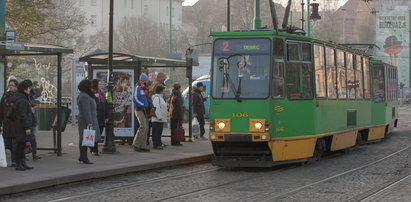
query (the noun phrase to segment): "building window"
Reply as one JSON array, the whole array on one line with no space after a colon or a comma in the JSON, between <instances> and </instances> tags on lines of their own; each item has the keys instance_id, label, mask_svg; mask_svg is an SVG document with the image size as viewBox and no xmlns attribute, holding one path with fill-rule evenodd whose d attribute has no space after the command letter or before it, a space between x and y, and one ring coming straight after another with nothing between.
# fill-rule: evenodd
<instances>
[{"instance_id":1,"label":"building window","mask_svg":"<svg viewBox=\"0 0 411 202\"><path fill-rule=\"evenodd\" d=\"M80 0L79 2L79 6L85 6L85 0Z\"/></svg>"},{"instance_id":2,"label":"building window","mask_svg":"<svg viewBox=\"0 0 411 202\"><path fill-rule=\"evenodd\" d=\"M90 25L93 27L97 26L96 25L96 17L98 16L94 15L91 15L90 20Z\"/></svg>"},{"instance_id":3,"label":"building window","mask_svg":"<svg viewBox=\"0 0 411 202\"><path fill-rule=\"evenodd\" d=\"M97 0L91 0L91 6L96 6L97 4Z\"/></svg>"}]
</instances>

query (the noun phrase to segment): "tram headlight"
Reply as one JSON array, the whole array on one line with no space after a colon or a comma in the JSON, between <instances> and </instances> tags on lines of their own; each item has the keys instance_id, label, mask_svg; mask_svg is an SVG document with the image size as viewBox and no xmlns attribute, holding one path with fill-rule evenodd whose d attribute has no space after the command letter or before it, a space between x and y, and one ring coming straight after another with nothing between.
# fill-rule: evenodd
<instances>
[{"instance_id":1,"label":"tram headlight","mask_svg":"<svg viewBox=\"0 0 411 202\"><path fill-rule=\"evenodd\" d=\"M254 127L258 130L260 130L262 127L262 123L258 122L254 124Z\"/></svg>"},{"instance_id":2,"label":"tram headlight","mask_svg":"<svg viewBox=\"0 0 411 202\"><path fill-rule=\"evenodd\" d=\"M216 136L215 135L211 135L211 138L210 136L211 140L215 140L216 138Z\"/></svg>"},{"instance_id":3,"label":"tram headlight","mask_svg":"<svg viewBox=\"0 0 411 202\"><path fill-rule=\"evenodd\" d=\"M266 140L267 138L267 136L266 135L262 135L261 138L262 140Z\"/></svg>"},{"instance_id":4,"label":"tram headlight","mask_svg":"<svg viewBox=\"0 0 411 202\"><path fill-rule=\"evenodd\" d=\"M220 122L219 124L218 122L218 128L222 130L223 129L227 126L226 125L224 122Z\"/></svg>"}]
</instances>

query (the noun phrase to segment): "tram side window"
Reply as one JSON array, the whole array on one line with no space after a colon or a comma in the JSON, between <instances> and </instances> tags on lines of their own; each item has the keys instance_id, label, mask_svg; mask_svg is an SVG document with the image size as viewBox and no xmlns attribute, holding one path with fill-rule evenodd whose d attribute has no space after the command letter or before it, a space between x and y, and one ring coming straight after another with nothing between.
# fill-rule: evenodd
<instances>
[{"instance_id":1,"label":"tram side window","mask_svg":"<svg viewBox=\"0 0 411 202\"><path fill-rule=\"evenodd\" d=\"M274 46L272 47L274 47L273 52L273 58L276 59L283 59L284 57L284 45L283 40L279 38L275 38L273 41Z\"/></svg>"},{"instance_id":2,"label":"tram side window","mask_svg":"<svg viewBox=\"0 0 411 202\"><path fill-rule=\"evenodd\" d=\"M273 66L273 81L272 94L273 98L284 98L284 85L285 81L284 76L284 65L283 61L274 61Z\"/></svg>"},{"instance_id":3,"label":"tram side window","mask_svg":"<svg viewBox=\"0 0 411 202\"><path fill-rule=\"evenodd\" d=\"M355 78L356 94L356 98L359 99L363 99L363 78L362 61L362 57L358 55L356 55L355 66Z\"/></svg>"},{"instance_id":4,"label":"tram side window","mask_svg":"<svg viewBox=\"0 0 411 202\"><path fill-rule=\"evenodd\" d=\"M355 81L353 61L353 54L351 53L346 53L346 62L347 80L347 90L348 98L351 99L355 99Z\"/></svg>"},{"instance_id":5,"label":"tram side window","mask_svg":"<svg viewBox=\"0 0 411 202\"><path fill-rule=\"evenodd\" d=\"M385 87L384 70L383 66L374 66L372 70L372 76L373 94L373 98L374 102L384 102L385 98Z\"/></svg>"},{"instance_id":6,"label":"tram side window","mask_svg":"<svg viewBox=\"0 0 411 202\"><path fill-rule=\"evenodd\" d=\"M325 97L326 97L326 91L325 74L324 55L324 47L320 45L316 44L314 46L314 52L315 72L315 79L316 91L316 95L318 98Z\"/></svg>"},{"instance_id":7,"label":"tram side window","mask_svg":"<svg viewBox=\"0 0 411 202\"><path fill-rule=\"evenodd\" d=\"M363 58L363 65L364 81L364 96L367 100L368 99L371 97L370 92L370 73L369 62L368 58Z\"/></svg>"},{"instance_id":8,"label":"tram side window","mask_svg":"<svg viewBox=\"0 0 411 202\"><path fill-rule=\"evenodd\" d=\"M327 82L327 86L328 98L332 99L336 99L337 97L337 90L336 73L334 49L329 47L326 47L326 66Z\"/></svg>"},{"instance_id":9,"label":"tram side window","mask_svg":"<svg viewBox=\"0 0 411 202\"><path fill-rule=\"evenodd\" d=\"M312 99L313 95L312 82L313 73L311 59L311 53L310 44L301 42L289 41L287 44L287 58L288 58L286 71L286 75L287 91L289 99Z\"/></svg>"},{"instance_id":10,"label":"tram side window","mask_svg":"<svg viewBox=\"0 0 411 202\"><path fill-rule=\"evenodd\" d=\"M341 99L346 99L347 97L347 83L346 76L345 61L344 52L340 50L337 50L336 52L337 70L337 74L338 92L338 98Z\"/></svg>"}]
</instances>

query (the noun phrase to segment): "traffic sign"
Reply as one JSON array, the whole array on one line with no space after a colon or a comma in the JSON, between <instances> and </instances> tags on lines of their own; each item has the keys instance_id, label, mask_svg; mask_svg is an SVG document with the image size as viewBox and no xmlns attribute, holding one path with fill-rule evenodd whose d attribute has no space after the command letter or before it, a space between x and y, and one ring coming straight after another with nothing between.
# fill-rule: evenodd
<instances>
[{"instance_id":1,"label":"traffic sign","mask_svg":"<svg viewBox=\"0 0 411 202\"><path fill-rule=\"evenodd\" d=\"M25 50L25 48L24 43L11 41L7 41L6 43L6 47L5 48L9 50Z\"/></svg>"},{"instance_id":2,"label":"traffic sign","mask_svg":"<svg viewBox=\"0 0 411 202\"><path fill-rule=\"evenodd\" d=\"M16 40L16 31L12 30L6 30L5 33L6 42L15 42Z\"/></svg>"}]
</instances>

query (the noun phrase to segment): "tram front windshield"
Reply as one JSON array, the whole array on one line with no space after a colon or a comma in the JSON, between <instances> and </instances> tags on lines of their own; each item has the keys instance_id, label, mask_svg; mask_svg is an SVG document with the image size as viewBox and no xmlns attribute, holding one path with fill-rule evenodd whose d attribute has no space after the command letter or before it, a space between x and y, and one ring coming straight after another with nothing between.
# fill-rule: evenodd
<instances>
[{"instance_id":1,"label":"tram front windshield","mask_svg":"<svg viewBox=\"0 0 411 202\"><path fill-rule=\"evenodd\" d=\"M270 64L271 46L270 39L264 39L217 39L214 44L213 73L213 80L212 94L213 98L222 99L267 98L269 94Z\"/></svg>"}]
</instances>

